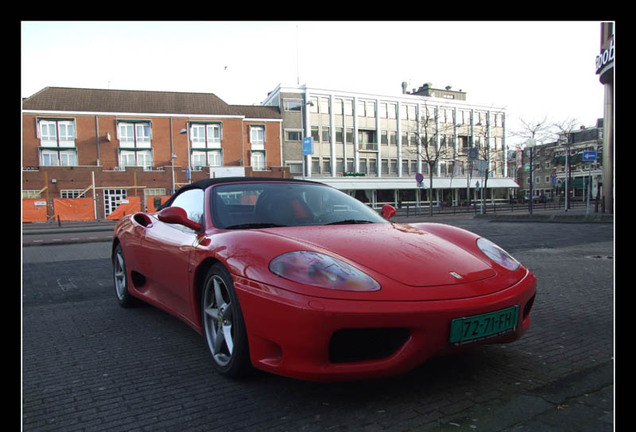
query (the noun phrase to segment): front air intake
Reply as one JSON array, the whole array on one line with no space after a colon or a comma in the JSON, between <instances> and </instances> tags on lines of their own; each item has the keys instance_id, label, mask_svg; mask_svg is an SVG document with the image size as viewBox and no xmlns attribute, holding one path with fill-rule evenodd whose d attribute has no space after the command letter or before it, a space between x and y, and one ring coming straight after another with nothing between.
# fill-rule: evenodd
<instances>
[{"instance_id":1,"label":"front air intake","mask_svg":"<svg viewBox=\"0 0 636 432\"><path fill-rule=\"evenodd\" d=\"M410 335L409 329L404 328L364 328L360 329L342 329L337 331L332 335L329 346L329 358L332 363L344 363L375 360L381 359L389 356L396 352L408 339Z\"/></svg>"}]
</instances>

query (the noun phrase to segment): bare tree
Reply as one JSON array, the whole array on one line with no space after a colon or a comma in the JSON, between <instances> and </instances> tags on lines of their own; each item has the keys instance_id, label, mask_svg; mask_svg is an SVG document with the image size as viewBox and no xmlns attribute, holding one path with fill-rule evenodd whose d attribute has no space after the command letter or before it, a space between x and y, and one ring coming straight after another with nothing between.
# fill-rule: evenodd
<instances>
[{"instance_id":1,"label":"bare tree","mask_svg":"<svg viewBox=\"0 0 636 432\"><path fill-rule=\"evenodd\" d=\"M450 142L451 145L447 142L445 132L453 128L454 121L450 125L444 121L444 123L440 123L440 112L439 108L433 107L429 108L426 104L424 107L424 113L421 117L421 125L420 130L416 132L418 143L417 150L408 149L407 151L413 153L417 153L422 163L427 165L428 169L429 185L429 215L433 215L433 177L440 160L449 156L454 148L454 143Z\"/></svg>"},{"instance_id":2,"label":"bare tree","mask_svg":"<svg viewBox=\"0 0 636 432\"><path fill-rule=\"evenodd\" d=\"M492 156L490 142L490 116L487 114L485 124L478 124L479 128L474 133L475 138L477 138L474 143L475 146L478 150L478 162L482 163L483 176L484 180L481 186L481 213L485 213L485 194L487 190L487 185L490 172L490 168Z\"/></svg>"},{"instance_id":3,"label":"bare tree","mask_svg":"<svg viewBox=\"0 0 636 432\"><path fill-rule=\"evenodd\" d=\"M572 133L579 121L573 118L569 118L562 121L553 123L553 127L556 131L557 136L557 140L565 146L566 160L566 179L564 192L565 198L565 208L566 212L570 208L569 191L571 169L570 168L570 146Z\"/></svg>"},{"instance_id":4,"label":"bare tree","mask_svg":"<svg viewBox=\"0 0 636 432\"><path fill-rule=\"evenodd\" d=\"M554 138L553 124L548 121L547 116L540 120L532 120L520 119L521 125L522 125L520 129L510 131L511 135L516 137L521 138L525 141L529 139L533 139L537 142L542 143L546 141L551 140Z\"/></svg>"},{"instance_id":5,"label":"bare tree","mask_svg":"<svg viewBox=\"0 0 636 432\"><path fill-rule=\"evenodd\" d=\"M546 116L538 120L519 119L522 126L519 129L510 131L510 134L515 137L522 139L524 144L529 142L531 140L540 146L544 143L549 142L553 142L556 136L554 129L554 124L550 122ZM533 149L533 156L532 161L533 169L541 165L548 156L548 152L543 152L538 148ZM523 178L523 176L519 174L518 178ZM524 147L522 143L522 152Z\"/></svg>"},{"instance_id":6,"label":"bare tree","mask_svg":"<svg viewBox=\"0 0 636 432\"><path fill-rule=\"evenodd\" d=\"M511 131L512 135L523 139L524 143L533 140L537 145L533 151L533 169L540 166L549 159L553 157L552 152L548 151L543 151L541 144L549 143L557 141L562 142L566 147L566 153L569 153L569 143L570 135L579 121L571 118L556 122L549 122L546 116L542 120L536 121L532 120L520 119L522 126L519 130ZM569 166L566 171L569 173Z\"/></svg>"}]
</instances>

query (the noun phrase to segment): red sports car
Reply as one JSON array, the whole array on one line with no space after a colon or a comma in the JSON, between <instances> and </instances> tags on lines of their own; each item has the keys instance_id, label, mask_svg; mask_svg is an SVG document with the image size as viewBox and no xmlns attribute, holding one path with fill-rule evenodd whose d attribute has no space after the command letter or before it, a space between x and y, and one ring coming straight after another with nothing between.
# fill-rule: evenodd
<instances>
[{"instance_id":1,"label":"red sports car","mask_svg":"<svg viewBox=\"0 0 636 432\"><path fill-rule=\"evenodd\" d=\"M156 214L134 213L121 220L115 228L112 252L114 284L118 301L125 308L133 305L140 299L177 316L204 335L217 371L232 378L254 368L290 377L309 380L350 380L392 375L408 371L433 356L484 343L506 343L517 339L529 328L529 314L536 292L536 277L502 249L486 239L456 227L436 223L404 224L391 223L387 220L396 210L386 205L380 214L347 194L317 182L285 179L221 178L196 182L179 189Z\"/></svg>"}]
</instances>

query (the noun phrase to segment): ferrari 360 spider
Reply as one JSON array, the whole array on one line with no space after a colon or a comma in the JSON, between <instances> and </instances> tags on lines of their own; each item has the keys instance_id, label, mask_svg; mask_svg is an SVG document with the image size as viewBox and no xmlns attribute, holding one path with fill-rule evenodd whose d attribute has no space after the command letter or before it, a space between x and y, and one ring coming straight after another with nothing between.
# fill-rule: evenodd
<instances>
[{"instance_id":1,"label":"ferrari 360 spider","mask_svg":"<svg viewBox=\"0 0 636 432\"><path fill-rule=\"evenodd\" d=\"M115 226L112 250L114 288L119 305L129 307L141 300L179 317L204 336L217 371L234 378L253 368L304 380L352 380L394 375L409 371L431 357L486 343L504 343L516 340L528 329L536 288L536 277L505 251L487 239L457 227L434 223L400 224L387 221L396 212L392 206L384 206L380 213L345 193L318 182L244 177L210 179L183 186L155 213L136 212L125 217Z\"/></svg>"}]
</instances>

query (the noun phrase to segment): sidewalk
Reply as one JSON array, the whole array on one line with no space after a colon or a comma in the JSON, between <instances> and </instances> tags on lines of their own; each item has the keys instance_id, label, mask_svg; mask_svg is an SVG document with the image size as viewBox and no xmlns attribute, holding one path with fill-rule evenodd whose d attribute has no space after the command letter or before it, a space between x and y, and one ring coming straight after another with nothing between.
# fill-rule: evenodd
<instances>
[{"instance_id":1,"label":"sidewalk","mask_svg":"<svg viewBox=\"0 0 636 432\"><path fill-rule=\"evenodd\" d=\"M494 222L536 222L559 223L606 223L610 224L614 222L614 214L593 213L593 209L588 215L585 206L576 207L567 211L563 209L543 209L540 205L534 209L531 215L527 209L522 210L517 207L515 211L511 211L507 206L494 211L490 207L487 214L481 214L470 211L460 210L453 212L448 210L442 211L434 210L432 216L428 216L428 209L418 209L418 215L413 215L413 210L410 211L409 217L405 209L400 209L396 215L390 220L393 222L405 223L422 222L443 222L447 220L451 220L459 218L485 219Z\"/></svg>"},{"instance_id":2,"label":"sidewalk","mask_svg":"<svg viewBox=\"0 0 636 432\"><path fill-rule=\"evenodd\" d=\"M116 221L107 220L105 221L91 221L52 223L38 223L22 224L22 247L44 245L52 245L73 244L99 242L108 242L112 241L114 228Z\"/></svg>"},{"instance_id":3,"label":"sidewalk","mask_svg":"<svg viewBox=\"0 0 636 432\"><path fill-rule=\"evenodd\" d=\"M95 221L70 221L58 223L56 222L45 222L23 223L22 226L23 235L57 232L77 232L100 231L112 231L117 221L109 220Z\"/></svg>"}]
</instances>

